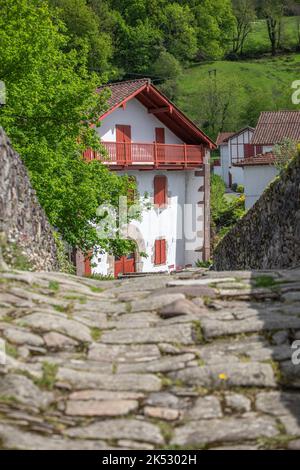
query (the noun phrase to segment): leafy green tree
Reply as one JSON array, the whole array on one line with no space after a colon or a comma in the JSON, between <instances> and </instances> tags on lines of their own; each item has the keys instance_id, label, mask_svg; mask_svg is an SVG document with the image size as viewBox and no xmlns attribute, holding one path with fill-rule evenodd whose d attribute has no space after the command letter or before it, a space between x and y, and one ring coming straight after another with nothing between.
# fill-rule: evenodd
<instances>
[{"instance_id":1,"label":"leafy green tree","mask_svg":"<svg viewBox=\"0 0 300 470\"><path fill-rule=\"evenodd\" d=\"M162 50L157 59L154 63L151 71L154 76L161 79L167 80L171 79L174 80L178 78L182 72L182 67L179 61L171 54L167 50Z\"/></svg>"},{"instance_id":2,"label":"leafy green tree","mask_svg":"<svg viewBox=\"0 0 300 470\"><path fill-rule=\"evenodd\" d=\"M97 224L101 217L96 215L98 206L104 203L117 207L119 195L126 195L130 185L127 178L121 178L110 172L98 160L88 164L82 158L82 151L89 146L100 150L99 140L90 124L95 123L105 104L105 96L95 93L98 77L87 73L88 49L84 48L79 52L72 50L68 53L68 44L66 35L61 33L65 27L57 19L54 23L46 1L42 0L37 4L36 0L0 0L0 77L5 82L7 91L7 103L5 107L0 108L0 124L6 131L25 162L38 197L52 224L67 242L86 251L99 242L102 247L111 248L110 239L99 240L95 227L91 223Z\"/></svg>"},{"instance_id":3,"label":"leafy green tree","mask_svg":"<svg viewBox=\"0 0 300 470\"><path fill-rule=\"evenodd\" d=\"M55 8L54 13L52 13L62 20L67 29L67 33L70 39L66 46L70 49L76 48L79 52L86 45L88 49L88 67L101 73L108 71L111 67L110 62L113 54L112 41L110 34L102 29L101 19L90 6L87 5L86 0L48 0L50 5Z\"/></svg>"},{"instance_id":4,"label":"leafy green tree","mask_svg":"<svg viewBox=\"0 0 300 470\"><path fill-rule=\"evenodd\" d=\"M159 30L153 28L151 22L147 18L143 23L140 19L135 26L128 26L124 20L120 16L116 30L116 41L115 62L120 67L131 74L137 73L140 74L146 74L150 69L153 63L157 58L161 49L161 34Z\"/></svg>"},{"instance_id":5,"label":"leafy green tree","mask_svg":"<svg viewBox=\"0 0 300 470\"><path fill-rule=\"evenodd\" d=\"M177 3L170 3L163 9L164 16L160 27L163 33L163 44L167 51L171 53L174 57L183 62L189 61L195 57L198 49L194 15L193 15L188 6L182 6Z\"/></svg>"},{"instance_id":6,"label":"leafy green tree","mask_svg":"<svg viewBox=\"0 0 300 470\"><path fill-rule=\"evenodd\" d=\"M155 61L151 70L151 75L154 79L158 79L160 83L159 86L160 90L172 100L175 100L178 94L178 79L182 73L182 67L179 61L171 54L164 49L163 49L156 61Z\"/></svg>"},{"instance_id":7,"label":"leafy green tree","mask_svg":"<svg viewBox=\"0 0 300 470\"><path fill-rule=\"evenodd\" d=\"M229 50L234 32L235 26L235 18L233 14L231 0L192 0L189 3L190 7L194 14L196 19L198 43L199 53L206 58L222 58L227 51Z\"/></svg>"}]
</instances>

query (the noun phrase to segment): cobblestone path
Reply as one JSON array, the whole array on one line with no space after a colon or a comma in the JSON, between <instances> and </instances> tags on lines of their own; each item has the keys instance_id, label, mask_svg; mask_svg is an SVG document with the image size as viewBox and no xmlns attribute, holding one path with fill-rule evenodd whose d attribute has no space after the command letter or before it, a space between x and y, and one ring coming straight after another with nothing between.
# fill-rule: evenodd
<instances>
[{"instance_id":1,"label":"cobblestone path","mask_svg":"<svg viewBox=\"0 0 300 470\"><path fill-rule=\"evenodd\" d=\"M0 273L0 336L6 343L6 364L0 365L0 449L274 449L300 449L300 366L292 365L291 356L298 351L290 347L300 336L300 270L266 273L231 272L227 273L205 272L200 270L171 276L161 275L113 281L98 281L54 273Z\"/></svg>"}]
</instances>

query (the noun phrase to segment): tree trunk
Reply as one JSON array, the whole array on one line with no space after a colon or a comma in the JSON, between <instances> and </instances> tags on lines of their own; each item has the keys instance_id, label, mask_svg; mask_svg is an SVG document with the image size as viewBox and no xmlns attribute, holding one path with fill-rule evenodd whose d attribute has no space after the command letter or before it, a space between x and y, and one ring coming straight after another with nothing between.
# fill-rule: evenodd
<instances>
[{"instance_id":1,"label":"tree trunk","mask_svg":"<svg viewBox=\"0 0 300 470\"><path fill-rule=\"evenodd\" d=\"M277 51L277 20L273 19L272 17L268 17L267 20L268 32L271 44L272 56L275 56Z\"/></svg>"}]
</instances>

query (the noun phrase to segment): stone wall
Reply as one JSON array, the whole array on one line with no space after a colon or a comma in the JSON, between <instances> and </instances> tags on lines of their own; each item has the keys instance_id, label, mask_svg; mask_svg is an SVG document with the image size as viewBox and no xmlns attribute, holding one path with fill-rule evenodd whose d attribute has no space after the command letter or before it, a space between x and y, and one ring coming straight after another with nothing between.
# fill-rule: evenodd
<instances>
[{"instance_id":1,"label":"stone wall","mask_svg":"<svg viewBox=\"0 0 300 470\"><path fill-rule=\"evenodd\" d=\"M274 180L254 206L249 211L224 238L217 247L214 254L214 266L216 270L227 270L289 268L300 266L300 155L292 161L287 169L283 170L280 176Z\"/></svg>"},{"instance_id":2,"label":"stone wall","mask_svg":"<svg viewBox=\"0 0 300 470\"><path fill-rule=\"evenodd\" d=\"M35 192L32 188L26 169L19 155L15 152L2 128L0 126L0 229L2 244L4 239L9 252L16 252L27 259L32 269L37 270L54 270L58 269L58 265L56 255L56 246L52 233L52 229L37 199Z\"/></svg>"}]
</instances>

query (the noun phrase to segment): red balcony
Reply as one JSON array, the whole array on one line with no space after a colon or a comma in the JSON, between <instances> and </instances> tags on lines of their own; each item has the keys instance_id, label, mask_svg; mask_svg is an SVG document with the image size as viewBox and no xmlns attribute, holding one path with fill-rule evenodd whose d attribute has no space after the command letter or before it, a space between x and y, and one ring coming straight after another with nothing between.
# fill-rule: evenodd
<instances>
[{"instance_id":1,"label":"red balcony","mask_svg":"<svg viewBox=\"0 0 300 470\"><path fill-rule=\"evenodd\" d=\"M127 167L147 167L151 168L166 167L196 167L203 164L204 158L204 147L201 145L175 145L152 143L127 143L105 142L101 142L107 154L107 157L98 154L91 149L85 150L84 155L85 159L89 161L96 159L101 160L112 168Z\"/></svg>"}]
</instances>

